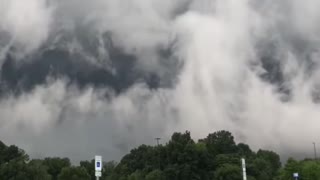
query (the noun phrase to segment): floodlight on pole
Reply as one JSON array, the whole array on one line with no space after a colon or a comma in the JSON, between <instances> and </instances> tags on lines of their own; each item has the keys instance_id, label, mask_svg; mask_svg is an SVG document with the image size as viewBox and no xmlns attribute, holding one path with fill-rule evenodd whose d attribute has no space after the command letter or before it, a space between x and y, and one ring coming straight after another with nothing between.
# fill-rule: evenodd
<instances>
[{"instance_id":1,"label":"floodlight on pole","mask_svg":"<svg viewBox=\"0 0 320 180\"><path fill-rule=\"evenodd\" d=\"M159 137L154 139L157 141L157 145L159 146L159 141L162 139L160 138Z\"/></svg>"},{"instance_id":2,"label":"floodlight on pole","mask_svg":"<svg viewBox=\"0 0 320 180\"><path fill-rule=\"evenodd\" d=\"M159 167L157 168L161 169L161 162L160 151L159 149L158 158L159 158L158 161L158 165ZM157 141L157 145L159 148L159 142L161 138L158 137L154 139Z\"/></svg>"}]
</instances>

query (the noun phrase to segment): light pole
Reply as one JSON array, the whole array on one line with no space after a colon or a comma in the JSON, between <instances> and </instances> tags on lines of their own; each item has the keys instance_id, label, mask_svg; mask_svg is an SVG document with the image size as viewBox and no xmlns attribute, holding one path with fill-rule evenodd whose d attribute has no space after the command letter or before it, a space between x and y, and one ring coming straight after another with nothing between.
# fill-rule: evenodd
<instances>
[{"instance_id":1,"label":"light pole","mask_svg":"<svg viewBox=\"0 0 320 180\"><path fill-rule=\"evenodd\" d=\"M316 148L316 144L317 143L313 142L314 148L314 157L316 161L317 159L317 153Z\"/></svg>"},{"instance_id":2,"label":"light pole","mask_svg":"<svg viewBox=\"0 0 320 180\"><path fill-rule=\"evenodd\" d=\"M243 179L243 180L247 180L246 170L246 166L245 159L243 158L241 159L242 165Z\"/></svg>"},{"instance_id":3,"label":"light pole","mask_svg":"<svg viewBox=\"0 0 320 180\"><path fill-rule=\"evenodd\" d=\"M158 161L158 165L160 167L158 167L160 171L161 166L160 157L161 159L160 154L160 150L158 147L158 156L159 160ZM161 138L157 137L159 138L155 138L155 140L157 141L157 145L159 148L159 142Z\"/></svg>"},{"instance_id":4,"label":"light pole","mask_svg":"<svg viewBox=\"0 0 320 180\"><path fill-rule=\"evenodd\" d=\"M159 142L161 138L159 138L159 137L154 139L157 141L157 145L159 146Z\"/></svg>"}]
</instances>

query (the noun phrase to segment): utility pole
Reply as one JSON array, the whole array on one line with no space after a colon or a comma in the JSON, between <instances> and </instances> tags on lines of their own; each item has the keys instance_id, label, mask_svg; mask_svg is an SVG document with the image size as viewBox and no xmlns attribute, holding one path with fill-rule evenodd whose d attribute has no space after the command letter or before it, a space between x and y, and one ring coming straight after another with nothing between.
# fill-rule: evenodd
<instances>
[{"instance_id":1,"label":"utility pole","mask_svg":"<svg viewBox=\"0 0 320 180\"><path fill-rule=\"evenodd\" d=\"M158 147L158 167L160 171L161 167L161 161L160 163L161 159L160 154L160 150ZM159 148L159 142L161 138L157 137L159 138L155 138L155 140L157 141L157 145Z\"/></svg>"},{"instance_id":2,"label":"utility pole","mask_svg":"<svg viewBox=\"0 0 320 180\"><path fill-rule=\"evenodd\" d=\"M316 144L317 143L313 142L314 148L314 157L316 161L317 159L317 153L316 148Z\"/></svg>"}]
</instances>

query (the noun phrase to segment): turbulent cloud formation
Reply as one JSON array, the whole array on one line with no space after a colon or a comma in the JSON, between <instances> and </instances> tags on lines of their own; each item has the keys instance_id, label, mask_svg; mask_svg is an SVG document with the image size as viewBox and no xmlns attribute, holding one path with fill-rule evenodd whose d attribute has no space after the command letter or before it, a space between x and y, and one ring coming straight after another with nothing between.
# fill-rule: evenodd
<instances>
[{"instance_id":1,"label":"turbulent cloud formation","mask_svg":"<svg viewBox=\"0 0 320 180\"><path fill-rule=\"evenodd\" d=\"M18 0L1 0L0 3L0 28L2 31L2 33L9 33L11 38L10 43L20 48L19 50L23 52L29 52L35 49L40 46L42 42L46 40L50 31L51 18L52 8L48 7L46 0L33 0L22 2Z\"/></svg>"},{"instance_id":2,"label":"turbulent cloud formation","mask_svg":"<svg viewBox=\"0 0 320 180\"><path fill-rule=\"evenodd\" d=\"M319 56L319 28L320 14L316 8L319 2L315 0L300 1L296 0L267 1L249 0L176 0L122 0L62 1L31 0L22 2L14 0L0 0L0 57L3 64L1 71L0 134L5 142L17 144L26 149L33 157L50 156L69 156L75 161L92 158L96 153L103 155L106 160L117 159L136 145L143 143L152 144L155 137L161 137L165 140L175 131L190 130L195 138L202 138L209 133L217 130L224 129L232 131L238 140L245 142L256 148L267 148L275 150L286 156L309 156L312 152L312 141L318 142L317 129L319 112L319 82L320 75Z\"/></svg>"}]
</instances>

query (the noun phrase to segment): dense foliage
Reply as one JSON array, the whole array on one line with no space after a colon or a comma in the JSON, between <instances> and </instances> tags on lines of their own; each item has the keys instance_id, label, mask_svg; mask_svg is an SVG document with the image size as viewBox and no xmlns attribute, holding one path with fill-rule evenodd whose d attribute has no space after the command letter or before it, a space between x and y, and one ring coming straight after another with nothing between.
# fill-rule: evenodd
<instances>
[{"instance_id":1,"label":"dense foliage","mask_svg":"<svg viewBox=\"0 0 320 180\"><path fill-rule=\"evenodd\" d=\"M305 179L320 180L320 162L312 160L297 161L291 158L287 162L282 168L279 155L272 151L264 150L252 151L248 145L242 143L236 144L231 133L227 131L219 131L208 135L207 137L196 142L191 137L190 132L182 133L174 133L169 142L164 145L152 146L143 145L131 150L131 152L123 157L119 163L111 162L107 162L103 164L102 180L204 180L242 180L242 170L240 160L242 157L246 159L248 180L288 180L293 179L292 174L299 171L301 179ZM68 158L50 158L29 160L29 158L24 151L15 146L7 146L0 141L0 179L9 180L94 180L94 161L81 161L79 166L73 166Z\"/></svg>"}]
</instances>

